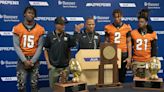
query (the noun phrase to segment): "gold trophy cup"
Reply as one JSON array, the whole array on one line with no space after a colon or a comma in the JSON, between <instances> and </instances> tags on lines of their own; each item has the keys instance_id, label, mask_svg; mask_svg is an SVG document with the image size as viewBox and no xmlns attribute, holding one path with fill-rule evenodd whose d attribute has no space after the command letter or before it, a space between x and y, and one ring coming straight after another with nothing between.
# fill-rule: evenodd
<instances>
[{"instance_id":1,"label":"gold trophy cup","mask_svg":"<svg viewBox=\"0 0 164 92\"><path fill-rule=\"evenodd\" d=\"M76 59L72 58L70 61L69 68L70 66L70 70L73 75L72 83L73 82L79 82L80 80L80 78L79 78L81 74L82 69L81 68L80 64L79 63Z\"/></svg>"},{"instance_id":2,"label":"gold trophy cup","mask_svg":"<svg viewBox=\"0 0 164 92\"><path fill-rule=\"evenodd\" d=\"M161 65L160 60L156 57L152 57L149 64L149 69L150 75L149 79L152 80L158 80L158 75L157 74L160 69L161 69Z\"/></svg>"}]
</instances>

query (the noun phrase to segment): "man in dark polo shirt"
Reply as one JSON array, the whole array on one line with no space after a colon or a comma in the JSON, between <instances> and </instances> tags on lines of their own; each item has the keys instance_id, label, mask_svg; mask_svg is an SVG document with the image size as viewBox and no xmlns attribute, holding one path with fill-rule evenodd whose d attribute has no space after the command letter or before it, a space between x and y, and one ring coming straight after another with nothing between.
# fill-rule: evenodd
<instances>
[{"instance_id":1,"label":"man in dark polo shirt","mask_svg":"<svg viewBox=\"0 0 164 92\"><path fill-rule=\"evenodd\" d=\"M58 81L58 78L61 72L65 70L67 70L68 64L69 66L70 54L70 48L76 45L76 41L75 41L74 37L70 36L69 34L65 33L65 24L67 23L64 18L65 17L57 17L55 20L55 27L56 29L52 32L49 33L45 39L44 48L45 48L44 51L45 56L49 71L49 79L51 88L54 88L54 84Z\"/></svg>"},{"instance_id":2,"label":"man in dark polo shirt","mask_svg":"<svg viewBox=\"0 0 164 92\"><path fill-rule=\"evenodd\" d=\"M74 32L76 39L76 40L78 44L79 48L78 46L78 49L97 49L99 48L100 40L100 36L97 32L96 34L95 27L95 21L93 17L88 17L86 20L85 25L83 23L76 25L75 26L75 34ZM85 27L84 31L81 32L81 29L84 28L84 25Z\"/></svg>"}]
</instances>

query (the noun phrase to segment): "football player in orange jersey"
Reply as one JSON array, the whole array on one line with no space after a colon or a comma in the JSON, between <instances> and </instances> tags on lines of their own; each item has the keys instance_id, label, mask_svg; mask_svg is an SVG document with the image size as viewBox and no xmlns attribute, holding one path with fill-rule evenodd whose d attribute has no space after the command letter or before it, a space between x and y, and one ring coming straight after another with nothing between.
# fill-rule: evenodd
<instances>
[{"instance_id":1,"label":"football player in orange jersey","mask_svg":"<svg viewBox=\"0 0 164 92\"><path fill-rule=\"evenodd\" d=\"M154 32L150 26L148 26L148 17L146 16L140 15L138 18L139 21L138 26L139 28L135 30L132 31L131 34L133 46L133 52L134 50L133 55L133 71L135 76L136 72L136 67L140 65L145 65L146 67L146 63L150 61L151 57L156 57L157 55L157 35L155 31ZM147 74L146 75L147 77Z\"/></svg>"},{"instance_id":2,"label":"football player in orange jersey","mask_svg":"<svg viewBox=\"0 0 164 92\"><path fill-rule=\"evenodd\" d=\"M130 35L131 27L129 24L126 24L121 21L121 19L123 15L122 16L122 11L118 9L115 9L113 12L114 23L106 25L105 28L105 42L108 42L112 44L115 43L113 44L117 44L117 47L121 49L122 53L121 65L121 69L119 69L119 82L123 83L125 79L125 76L127 68L129 68L129 66L131 62L131 39Z\"/></svg>"},{"instance_id":3,"label":"football player in orange jersey","mask_svg":"<svg viewBox=\"0 0 164 92\"><path fill-rule=\"evenodd\" d=\"M38 92L37 83L38 83L39 65L38 59L42 51L43 43L44 28L35 22L34 19L36 16L36 10L34 7L30 6L28 7L26 7L24 11L24 21L18 24L13 27L13 42L15 50L19 58L17 65L17 83L18 91L21 92L26 92L26 78L28 74L30 74L31 90L33 92Z\"/></svg>"}]
</instances>

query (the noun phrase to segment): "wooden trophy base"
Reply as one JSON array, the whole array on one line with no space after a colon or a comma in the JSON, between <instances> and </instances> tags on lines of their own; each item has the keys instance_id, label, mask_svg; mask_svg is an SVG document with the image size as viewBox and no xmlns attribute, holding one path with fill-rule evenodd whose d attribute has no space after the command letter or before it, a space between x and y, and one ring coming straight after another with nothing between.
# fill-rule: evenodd
<instances>
[{"instance_id":1,"label":"wooden trophy base","mask_svg":"<svg viewBox=\"0 0 164 92\"><path fill-rule=\"evenodd\" d=\"M87 84L84 82L78 82L76 83L70 82L66 83L63 84L61 83L56 83L54 88L54 92L89 92L87 89Z\"/></svg>"},{"instance_id":2,"label":"wooden trophy base","mask_svg":"<svg viewBox=\"0 0 164 92\"><path fill-rule=\"evenodd\" d=\"M113 83L111 84L96 84L96 89L111 88L122 88L123 87L121 83Z\"/></svg>"},{"instance_id":3,"label":"wooden trophy base","mask_svg":"<svg viewBox=\"0 0 164 92\"><path fill-rule=\"evenodd\" d=\"M157 80L151 80L144 78L134 77L133 82L134 80L134 88L139 89L153 90L162 90L162 86L163 80L164 79L160 78Z\"/></svg>"}]
</instances>

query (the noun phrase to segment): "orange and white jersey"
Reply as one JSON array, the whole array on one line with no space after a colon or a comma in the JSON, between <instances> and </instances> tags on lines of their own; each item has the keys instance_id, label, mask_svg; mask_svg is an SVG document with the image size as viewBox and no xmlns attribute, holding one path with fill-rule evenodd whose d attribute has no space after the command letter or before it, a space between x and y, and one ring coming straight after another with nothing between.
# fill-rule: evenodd
<instances>
[{"instance_id":1,"label":"orange and white jersey","mask_svg":"<svg viewBox=\"0 0 164 92\"><path fill-rule=\"evenodd\" d=\"M138 30L134 30L131 32L131 36L134 44L133 48L134 52L133 55L133 59L136 61L144 62L145 61L149 61L151 57L151 50L152 46L151 45L151 41L155 40L156 38L157 40L157 36L156 32L148 33L144 34L146 35L141 35L141 34Z\"/></svg>"},{"instance_id":2,"label":"orange and white jersey","mask_svg":"<svg viewBox=\"0 0 164 92\"><path fill-rule=\"evenodd\" d=\"M128 24L123 24L120 28L116 28L113 24L108 24L110 25L106 25L105 28L105 32L109 34L109 37L110 43L114 43L118 45L116 46L122 50L122 52L127 52L127 36L128 32L132 31L131 30L131 26Z\"/></svg>"},{"instance_id":3,"label":"orange and white jersey","mask_svg":"<svg viewBox=\"0 0 164 92\"><path fill-rule=\"evenodd\" d=\"M38 46L38 42L41 36L44 35L45 32L43 27L38 24L35 25L34 28L29 31L27 30L23 24L24 23L19 23L19 24L13 27L13 33L17 35L19 37L20 43L20 47L22 51L25 56L33 56L35 53Z\"/></svg>"}]
</instances>

